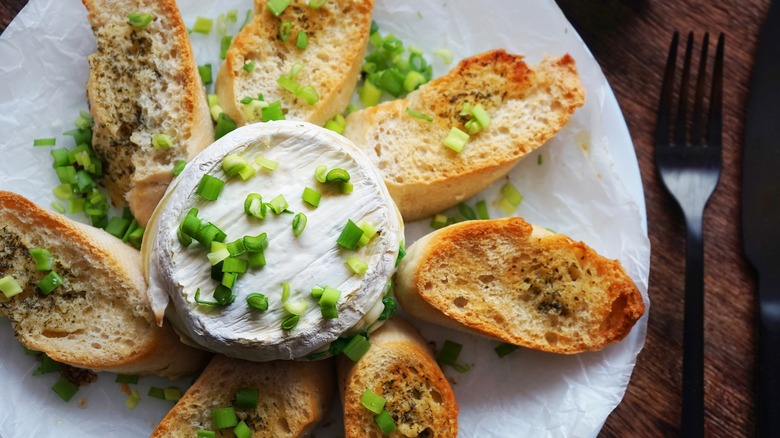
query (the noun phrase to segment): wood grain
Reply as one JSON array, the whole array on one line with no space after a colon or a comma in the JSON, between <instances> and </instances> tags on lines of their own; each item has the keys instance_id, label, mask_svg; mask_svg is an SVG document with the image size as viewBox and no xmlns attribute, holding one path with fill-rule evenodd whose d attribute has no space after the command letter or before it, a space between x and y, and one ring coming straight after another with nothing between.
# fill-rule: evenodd
<instances>
[{"instance_id":1,"label":"wood grain","mask_svg":"<svg viewBox=\"0 0 780 438\"><path fill-rule=\"evenodd\" d=\"M651 306L648 336L624 400L609 418L602 432L601 437L645 437L678 436L681 380L683 287L684 283L684 229L677 206L662 188L653 163L652 134L663 66L673 31L726 33L726 54L724 100L724 167L719 187L711 199L705 215L705 373L706 435L716 437L754 436L755 409L753 397L755 277L743 257L739 215L743 124L747 86L759 29L768 8L769 0L558 0L559 4L599 61L616 94L633 138L644 184L652 249L650 283ZM3 0L0 4L0 30L4 29L27 0Z\"/></svg>"}]
</instances>

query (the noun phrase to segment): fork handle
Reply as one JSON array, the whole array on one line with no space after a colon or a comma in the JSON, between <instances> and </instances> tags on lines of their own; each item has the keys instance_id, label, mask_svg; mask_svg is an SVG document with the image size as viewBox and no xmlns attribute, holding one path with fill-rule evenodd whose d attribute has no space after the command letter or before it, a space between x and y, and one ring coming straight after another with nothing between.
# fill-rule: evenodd
<instances>
[{"instance_id":1,"label":"fork handle","mask_svg":"<svg viewBox=\"0 0 780 438\"><path fill-rule=\"evenodd\" d=\"M703 267L704 256L702 230L703 222L702 215L689 215L686 221L687 236L686 241L686 265L684 307L683 352L683 386L681 431L683 437L702 437L704 433L704 321Z\"/></svg>"},{"instance_id":2,"label":"fork handle","mask_svg":"<svg viewBox=\"0 0 780 438\"><path fill-rule=\"evenodd\" d=\"M767 270L760 272L758 277L759 301L759 307L758 360L757 364L758 370L758 436L765 437L776 436L780 431L780 300L772 296L772 289L776 289L778 285L778 275L774 272ZM777 267L771 267L773 271Z\"/></svg>"}]
</instances>

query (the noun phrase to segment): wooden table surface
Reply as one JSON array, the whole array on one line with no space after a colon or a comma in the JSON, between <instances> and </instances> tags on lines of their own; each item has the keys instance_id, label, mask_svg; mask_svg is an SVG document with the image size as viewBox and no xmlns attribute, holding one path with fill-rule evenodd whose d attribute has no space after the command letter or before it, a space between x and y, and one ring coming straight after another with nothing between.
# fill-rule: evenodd
<instances>
[{"instance_id":1,"label":"wooden table surface","mask_svg":"<svg viewBox=\"0 0 780 438\"><path fill-rule=\"evenodd\" d=\"M558 0L559 4L598 60L615 92L634 142L644 185L652 250L649 294L651 301L648 336L624 400L609 418L602 432L603 437L654 437L679 435L681 374L685 231L677 207L661 186L653 162L652 134L663 66L673 31L726 32L726 51L724 101L723 171L718 189L711 199L705 215L705 395L707 436L740 437L755 434L754 377L755 352L754 341L755 278L743 255L739 217L744 113L747 88L758 33L770 0ZM27 0L1 0L0 5L0 32L4 29Z\"/></svg>"}]
</instances>

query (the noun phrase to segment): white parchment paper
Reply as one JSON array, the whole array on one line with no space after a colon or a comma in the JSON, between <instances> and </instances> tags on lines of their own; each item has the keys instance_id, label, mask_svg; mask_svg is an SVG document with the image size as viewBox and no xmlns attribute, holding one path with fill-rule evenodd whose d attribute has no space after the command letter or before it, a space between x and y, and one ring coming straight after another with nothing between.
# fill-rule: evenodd
<instances>
[{"instance_id":1,"label":"white parchment paper","mask_svg":"<svg viewBox=\"0 0 780 438\"><path fill-rule=\"evenodd\" d=\"M531 65L547 54L571 53L577 61L587 92L586 104L558 136L518 165L509 176L525 198L516 213L535 223L582 240L609 258L619 258L646 298L649 258L642 189L633 148L615 99L596 62L552 0L495 0L481 3L468 0L409 1L376 0L374 18L383 34L390 33L425 50L437 76L451 68L431 52L448 47L457 59L497 47L525 55ZM645 314L625 340L598 352L566 357L521 349L500 360L493 351L494 342L418 323L426 339L440 343L447 338L464 344L459 361L471 364L471 371L462 374L447 368L460 408L460 437L583 437L595 435L609 414L620 401L645 338L647 321ZM73 147L72 139L61 134L71 128L79 109L87 109L84 86L88 76L87 57L96 46L80 0L31 0L0 38L0 189L17 192L46 207L56 200L50 190L57 185L48 148L32 148L33 138L57 137L57 147ZM70 403L64 403L50 389L57 375L31 376L38 363L21 351L6 320L0 320L0 437L8 438L36 436L123 437L147 437L172 404L145 396L150 386L188 386L188 381L171 382L158 378L143 378L138 386L143 398L136 410L125 408L125 397L111 374L100 374L99 381L81 389ZM234 35L247 10L253 6L251 0L179 0L186 25L191 26L197 16L213 17L234 8L239 11L239 23L231 25L229 33ZM219 36L214 32L208 36L193 34L192 38L198 64L213 63L215 77L219 63ZM487 199L492 218L506 215L494 206L503 179L470 201ZM315 431L317 437L340 436L339 406L334 407L327 425ZM407 245L430 230L427 220L407 225Z\"/></svg>"}]
</instances>

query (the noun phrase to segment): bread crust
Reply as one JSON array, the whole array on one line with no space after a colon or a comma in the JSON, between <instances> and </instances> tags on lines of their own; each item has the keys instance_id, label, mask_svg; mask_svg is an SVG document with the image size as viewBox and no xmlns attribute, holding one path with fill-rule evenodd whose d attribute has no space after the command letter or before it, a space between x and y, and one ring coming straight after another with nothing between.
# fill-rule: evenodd
<instances>
[{"instance_id":1,"label":"bread crust","mask_svg":"<svg viewBox=\"0 0 780 438\"><path fill-rule=\"evenodd\" d=\"M363 406L360 399L366 388L387 400L385 408L393 418L398 428L390 437L415 437L419 436L442 437L455 437L458 431L458 407L452 388L433 357L430 347L411 324L395 316L370 336L371 347L357 363L343 356L336 358L340 392L344 410L345 437L383 437L374 419L374 414Z\"/></svg>"},{"instance_id":2,"label":"bread crust","mask_svg":"<svg viewBox=\"0 0 780 438\"><path fill-rule=\"evenodd\" d=\"M417 318L459 330L481 335L517 345L549 352L569 354L600 349L625 337L644 312L645 306L640 293L618 261L602 257L582 242L577 242L564 235L551 233L515 217L495 220L462 222L436 231L415 242L399 265L396 278L396 296L402 308Z\"/></svg>"},{"instance_id":3,"label":"bread crust","mask_svg":"<svg viewBox=\"0 0 780 438\"><path fill-rule=\"evenodd\" d=\"M98 43L97 51L89 57L90 71L87 93L93 120L93 150L104 163L104 182L115 205L128 204L138 222L145 226L154 208L172 179L172 166L177 160L187 161L213 141L213 125L209 114L203 85L198 73L187 30L174 0L135 0L131 1L107 0L83 0ZM143 29L135 29L126 22L128 14L137 12L152 13L156 19ZM150 141L154 134L168 134L174 145L167 149L155 149Z\"/></svg>"},{"instance_id":4,"label":"bread crust","mask_svg":"<svg viewBox=\"0 0 780 438\"><path fill-rule=\"evenodd\" d=\"M3 257L0 276L14 275L23 287L25 292L10 299L0 298L0 313L10 318L17 338L26 347L44 352L53 359L77 367L113 372L163 375L175 378L194 373L204 365L208 353L183 345L170 327L157 328L149 306L139 252L102 230L82 224L43 209L20 195L0 190L0 253ZM35 285L46 272L36 272L28 250L37 247L49 249L56 260L55 270L64 278L64 284L49 295L40 294Z\"/></svg>"},{"instance_id":5,"label":"bread crust","mask_svg":"<svg viewBox=\"0 0 780 438\"><path fill-rule=\"evenodd\" d=\"M447 74L431 81L405 97L355 112L348 116L344 134L370 155L375 164L382 172L386 183L405 220L417 220L448 208L474 195L508 172L523 158L550 139L565 125L576 109L584 104L585 91L579 79L574 59L568 54L558 58L549 57L529 69L522 57L497 49L464 59ZM463 129L464 119L460 116L464 103L482 104L492 119L488 128L470 138L462 152L456 153L442 144L452 126ZM424 113L434 119L430 123L410 116L405 112L407 108Z\"/></svg>"},{"instance_id":6,"label":"bread crust","mask_svg":"<svg viewBox=\"0 0 780 438\"><path fill-rule=\"evenodd\" d=\"M174 437L194 437L199 429L214 430L211 418L211 409L233 406L236 390L243 388L259 389L259 402L256 409L236 408L238 418L246 423L253 432L253 438L277 438L306 436L326 414L332 401L335 390L334 369L332 361L295 362L291 361L253 362L216 355L195 382L160 423L152 434L151 438Z\"/></svg>"},{"instance_id":7,"label":"bread crust","mask_svg":"<svg viewBox=\"0 0 780 438\"><path fill-rule=\"evenodd\" d=\"M360 0L328 1L320 8L314 9L307 6L308 0L294 0L280 16L276 17L267 10L265 0L256 0L254 18L234 38L218 74L215 86L223 111L240 126L250 122L242 110L240 100L247 96L256 97L261 92L268 103L280 100L287 119L305 121L320 125L344 111L352 95L359 76L370 27L374 0ZM288 74L291 67L298 62L305 66L298 79L301 85L312 85L319 95L319 101L312 106L281 87L275 82L280 76ZM282 20L292 22L291 38L285 43L279 38L279 27ZM303 29L308 35L308 45L305 50L298 49L295 44L298 29ZM244 63L251 60L257 62L251 73L244 70Z\"/></svg>"}]
</instances>

